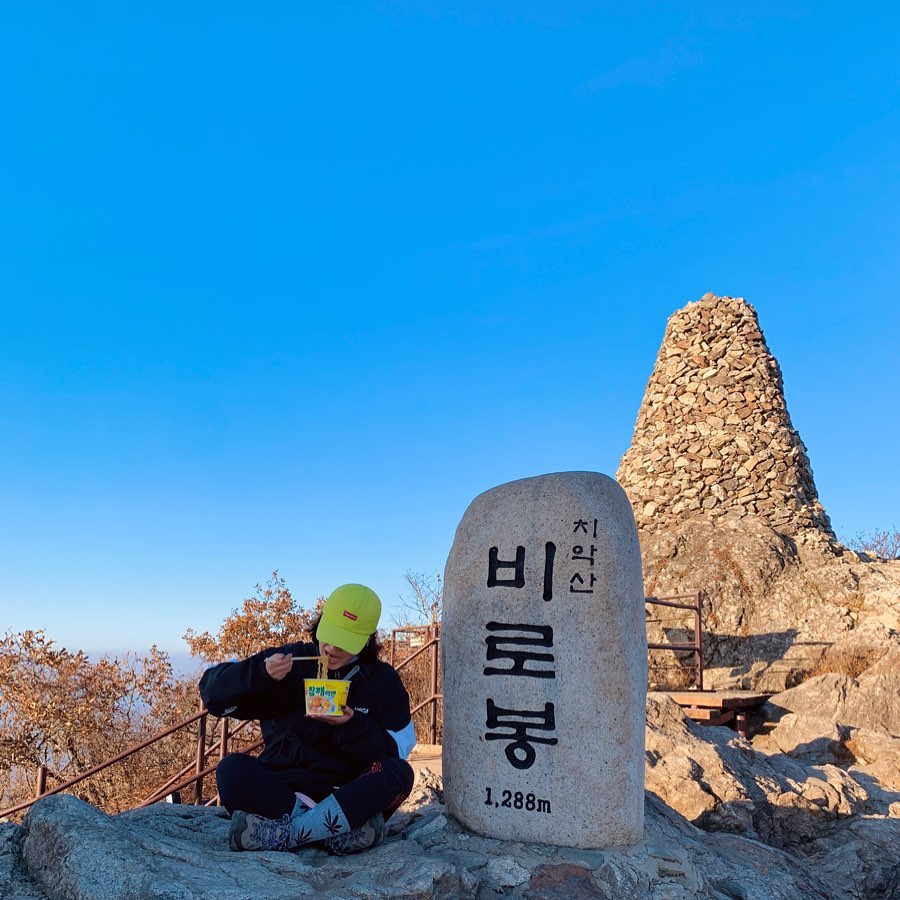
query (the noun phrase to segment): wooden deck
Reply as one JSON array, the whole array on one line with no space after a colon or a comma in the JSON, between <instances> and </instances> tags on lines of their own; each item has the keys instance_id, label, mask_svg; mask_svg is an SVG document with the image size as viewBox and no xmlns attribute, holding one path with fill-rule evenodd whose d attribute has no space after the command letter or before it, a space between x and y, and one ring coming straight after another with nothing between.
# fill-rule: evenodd
<instances>
[{"instance_id":1,"label":"wooden deck","mask_svg":"<svg viewBox=\"0 0 900 900\"><path fill-rule=\"evenodd\" d=\"M669 691L663 692L680 705L687 717L706 725L732 725L742 737L747 738L747 715L767 701L771 694L756 692L734 690L736 691Z\"/></svg>"}]
</instances>

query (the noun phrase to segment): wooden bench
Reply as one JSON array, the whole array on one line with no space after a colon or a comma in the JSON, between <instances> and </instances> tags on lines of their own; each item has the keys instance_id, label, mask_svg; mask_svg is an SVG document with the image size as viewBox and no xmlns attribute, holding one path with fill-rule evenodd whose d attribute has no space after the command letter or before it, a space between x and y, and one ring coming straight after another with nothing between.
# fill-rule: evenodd
<instances>
[{"instance_id":1,"label":"wooden bench","mask_svg":"<svg viewBox=\"0 0 900 900\"><path fill-rule=\"evenodd\" d=\"M735 691L688 691L664 692L681 706L686 716L705 725L716 725L731 724L744 739L748 738L747 721L747 714L758 708L767 701L771 694L767 693L733 690Z\"/></svg>"}]
</instances>

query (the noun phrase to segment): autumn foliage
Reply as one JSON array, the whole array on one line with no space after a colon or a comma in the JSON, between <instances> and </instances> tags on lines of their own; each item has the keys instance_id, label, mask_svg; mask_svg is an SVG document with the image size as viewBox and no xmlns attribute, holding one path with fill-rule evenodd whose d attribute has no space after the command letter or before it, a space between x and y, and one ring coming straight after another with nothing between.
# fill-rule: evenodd
<instances>
[{"instance_id":1,"label":"autumn foliage","mask_svg":"<svg viewBox=\"0 0 900 900\"><path fill-rule=\"evenodd\" d=\"M58 646L40 630L6 635L0 640L0 807L7 807L34 796L39 765L46 765L48 787L65 781L106 760L197 710L197 696L194 681L177 681L167 655L155 647L143 658L135 656L105 657L94 663L83 651L72 652ZM135 805L170 773L184 754L185 738L176 735L131 758L128 763L112 767L79 784L72 792L111 813Z\"/></svg>"},{"instance_id":2,"label":"autumn foliage","mask_svg":"<svg viewBox=\"0 0 900 900\"><path fill-rule=\"evenodd\" d=\"M320 611L326 598L319 596L312 610L298 606L281 576L275 571L265 586L257 585L255 595L244 600L240 609L235 609L225 620L215 636L208 632L198 634L188 627L184 636L192 655L211 663L233 658L242 659L268 647L279 646L308 637L311 624Z\"/></svg>"}]
</instances>

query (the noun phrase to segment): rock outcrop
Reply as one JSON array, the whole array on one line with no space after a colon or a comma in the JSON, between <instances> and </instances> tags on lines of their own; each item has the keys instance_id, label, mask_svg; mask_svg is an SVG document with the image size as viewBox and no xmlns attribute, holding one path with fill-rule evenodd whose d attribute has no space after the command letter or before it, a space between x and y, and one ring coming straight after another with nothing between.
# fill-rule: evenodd
<instances>
[{"instance_id":1,"label":"rock outcrop","mask_svg":"<svg viewBox=\"0 0 900 900\"><path fill-rule=\"evenodd\" d=\"M879 768L853 756L850 745L843 746L846 727L829 719L820 719L824 733L810 727L803 742L784 752L771 735L763 735L750 744L728 728L705 728L683 717L681 709L664 694L650 694L647 709L647 789L705 831L738 834L781 849L826 876L832 885L849 898L900 898L900 795L880 780ZM810 758L809 747L822 739L820 758ZM843 748L835 755L834 746Z\"/></svg>"},{"instance_id":2,"label":"rock outcrop","mask_svg":"<svg viewBox=\"0 0 900 900\"><path fill-rule=\"evenodd\" d=\"M631 501L640 532L645 593L663 595L701 589L707 594L703 623L709 687L740 687L779 691L822 668L853 674L891 646L900 646L900 562L877 561L846 549L837 542L816 491L808 456L787 412L780 370L766 345L754 309L742 299L707 295L672 315L638 415L633 441L616 474ZM648 626L651 642L685 643L693 635L685 615L657 608ZM672 658L664 651L651 657L651 677L661 658ZM650 682L669 687L665 673Z\"/></svg>"},{"instance_id":3,"label":"rock outcrop","mask_svg":"<svg viewBox=\"0 0 900 900\"><path fill-rule=\"evenodd\" d=\"M756 517L724 517L714 522L700 515L664 531L641 537L645 592L658 595L677 594L688 588L704 590L704 654L708 669L707 688L726 687L779 691L796 684L812 671L835 671L855 675L900 642L900 562L866 562L854 553L800 534L791 539ZM693 636L688 617L652 607L655 623L648 622L648 631L653 641L683 642Z\"/></svg>"},{"instance_id":4,"label":"rock outcrop","mask_svg":"<svg viewBox=\"0 0 900 900\"><path fill-rule=\"evenodd\" d=\"M770 698L763 710L766 726L753 743L760 748L815 762L835 762L848 767L848 771L861 773L865 781L873 776L884 789L900 792L900 651L894 649L857 678L836 674L829 674L811 678L800 685ZM900 793L896 803L900 809Z\"/></svg>"}]
</instances>

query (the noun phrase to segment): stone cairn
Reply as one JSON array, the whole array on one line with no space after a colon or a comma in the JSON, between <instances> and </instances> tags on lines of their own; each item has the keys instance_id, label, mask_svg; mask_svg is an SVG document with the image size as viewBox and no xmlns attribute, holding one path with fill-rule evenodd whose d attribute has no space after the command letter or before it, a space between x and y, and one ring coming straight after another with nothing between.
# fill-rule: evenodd
<instances>
[{"instance_id":1,"label":"stone cairn","mask_svg":"<svg viewBox=\"0 0 900 900\"><path fill-rule=\"evenodd\" d=\"M616 478L631 500L639 532L647 534L665 530L695 516L756 515L780 533L792 535L811 530L834 540L830 521L818 498L805 446L792 425L785 402L780 367L767 348L754 308L742 298L722 297L709 293L672 314L639 412L632 445L622 459Z\"/></svg>"}]
</instances>

